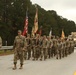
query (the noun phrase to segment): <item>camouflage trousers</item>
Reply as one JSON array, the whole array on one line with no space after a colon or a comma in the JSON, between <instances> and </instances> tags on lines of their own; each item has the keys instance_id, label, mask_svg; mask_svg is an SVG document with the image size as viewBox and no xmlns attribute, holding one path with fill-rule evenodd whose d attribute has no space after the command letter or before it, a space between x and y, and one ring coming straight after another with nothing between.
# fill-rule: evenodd
<instances>
[{"instance_id":1,"label":"camouflage trousers","mask_svg":"<svg viewBox=\"0 0 76 75\"><path fill-rule=\"evenodd\" d=\"M24 58L26 61L27 57L27 51L25 49L24 54Z\"/></svg>"},{"instance_id":2,"label":"camouflage trousers","mask_svg":"<svg viewBox=\"0 0 76 75\"><path fill-rule=\"evenodd\" d=\"M34 57L37 61L40 56L40 51L39 46L36 46L34 52Z\"/></svg>"},{"instance_id":3,"label":"camouflage trousers","mask_svg":"<svg viewBox=\"0 0 76 75\"><path fill-rule=\"evenodd\" d=\"M52 57L51 56L51 48L47 48L48 54L48 58Z\"/></svg>"},{"instance_id":4,"label":"camouflage trousers","mask_svg":"<svg viewBox=\"0 0 76 75\"><path fill-rule=\"evenodd\" d=\"M28 46L27 48L27 52L28 56L27 55L28 61L31 57L31 46Z\"/></svg>"},{"instance_id":5,"label":"camouflage trousers","mask_svg":"<svg viewBox=\"0 0 76 75\"><path fill-rule=\"evenodd\" d=\"M60 59L59 58L61 59L62 55L62 49L60 48L59 47L56 51L56 59Z\"/></svg>"},{"instance_id":6,"label":"camouflage trousers","mask_svg":"<svg viewBox=\"0 0 76 75\"><path fill-rule=\"evenodd\" d=\"M61 57L65 57L65 51L66 53L65 48L64 46L61 50Z\"/></svg>"},{"instance_id":7,"label":"camouflage trousers","mask_svg":"<svg viewBox=\"0 0 76 75\"><path fill-rule=\"evenodd\" d=\"M47 59L47 55L48 53L47 48L43 48L43 56L45 61Z\"/></svg>"},{"instance_id":8,"label":"camouflage trousers","mask_svg":"<svg viewBox=\"0 0 76 75\"><path fill-rule=\"evenodd\" d=\"M51 57L54 57L55 56L57 52L57 48L53 46L51 52Z\"/></svg>"},{"instance_id":9,"label":"camouflage trousers","mask_svg":"<svg viewBox=\"0 0 76 75\"><path fill-rule=\"evenodd\" d=\"M69 54L73 53L74 51L74 46L70 46L72 47L69 47Z\"/></svg>"},{"instance_id":10,"label":"camouflage trousers","mask_svg":"<svg viewBox=\"0 0 76 75\"><path fill-rule=\"evenodd\" d=\"M67 58L69 48L67 46L65 49L65 55Z\"/></svg>"},{"instance_id":11,"label":"camouflage trousers","mask_svg":"<svg viewBox=\"0 0 76 75\"><path fill-rule=\"evenodd\" d=\"M20 60L20 64L22 64L23 66L24 57L23 53L24 54L22 50L17 49L16 51L15 49L14 56L14 64L16 64L18 59Z\"/></svg>"},{"instance_id":12,"label":"camouflage trousers","mask_svg":"<svg viewBox=\"0 0 76 75\"><path fill-rule=\"evenodd\" d=\"M32 48L32 57L34 61L35 55L35 46L32 46L31 50Z\"/></svg>"},{"instance_id":13,"label":"camouflage trousers","mask_svg":"<svg viewBox=\"0 0 76 75\"><path fill-rule=\"evenodd\" d=\"M40 55L39 56L41 61L43 56L43 51L42 47L39 48L40 51Z\"/></svg>"},{"instance_id":14,"label":"camouflage trousers","mask_svg":"<svg viewBox=\"0 0 76 75\"><path fill-rule=\"evenodd\" d=\"M74 46L72 46L72 50L71 53L75 52L74 51Z\"/></svg>"}]
</instances>

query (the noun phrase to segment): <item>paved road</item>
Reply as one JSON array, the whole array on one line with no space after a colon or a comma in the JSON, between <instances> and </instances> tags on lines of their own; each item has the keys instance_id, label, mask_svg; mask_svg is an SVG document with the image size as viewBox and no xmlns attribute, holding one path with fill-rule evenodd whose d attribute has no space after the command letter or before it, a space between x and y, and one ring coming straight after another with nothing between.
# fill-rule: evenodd
<instances>
[{"instance_id":1,"label":"paved road","mask_svg":"<svg viewBox=\"0 0 76 75\"><path fill-rule=\"evenodd\" d=\"M17 70L12 70L13 64L13 55L4 56L0 56L0 75L74 75L74 72L76 72L76 50L75 52L67 57L64 58L60 60L56 60L55 58L48 59L45 61L34 61L28 60L24 62L24 68L21 70L18 69L19 67L19 60L17 65L18 67Z\"/></svg>"}]
</instances>

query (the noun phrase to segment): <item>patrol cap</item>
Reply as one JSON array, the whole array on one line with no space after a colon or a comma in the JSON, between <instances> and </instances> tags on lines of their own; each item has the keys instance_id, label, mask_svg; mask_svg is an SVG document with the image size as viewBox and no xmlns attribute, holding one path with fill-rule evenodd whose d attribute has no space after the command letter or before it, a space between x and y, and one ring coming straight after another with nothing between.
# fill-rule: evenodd
<instances>
[{"instance_id":1,"label":"patrol cap","mask_svg":"<svg viewBox=\"0 0 76 75\"><path fill-rule=\"evenodd\" d=\"M27 34L27 36L30 36L30 34Z\"/></svg>"},{"instance_id":2,"label":"patrol cap","mask_svg":"<svg viewBox=\"0 0 76 75\"><path fill-rule=\"evenodd\" d=\"M23 32L20 30L18 30L18 32Z\"/></svg>"}]
</instances>

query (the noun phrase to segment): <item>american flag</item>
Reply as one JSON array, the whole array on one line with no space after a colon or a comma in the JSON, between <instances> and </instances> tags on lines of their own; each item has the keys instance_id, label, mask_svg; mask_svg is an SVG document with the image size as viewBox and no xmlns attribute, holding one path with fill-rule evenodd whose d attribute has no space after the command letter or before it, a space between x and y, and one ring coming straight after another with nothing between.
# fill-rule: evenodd
<instances>
[{"instance_id":1,"label":"american flag","mask_svg":"<svg viewBox=\"0 0 76 75\"><path fill-rule=\"evenodd\" d=\"M28 12L26 10L26 16L24 29L22 35L25 36L28 32Z\"/></svg>"}]
</instances>

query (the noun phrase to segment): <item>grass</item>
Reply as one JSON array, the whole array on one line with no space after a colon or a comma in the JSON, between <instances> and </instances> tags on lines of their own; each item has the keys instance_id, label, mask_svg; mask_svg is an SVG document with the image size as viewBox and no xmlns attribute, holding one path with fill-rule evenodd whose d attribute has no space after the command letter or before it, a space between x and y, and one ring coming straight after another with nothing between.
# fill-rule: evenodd
<instances>
[{"instance_id":1,"label":"grass","mask_svg":"<svg viewBox=\"0 0 76 75\"><path fill-rule=\"evenodd\" d=\"M13 50L0 50L0 56L8 55L13 54Z\"/></svg>"}]
</instances>

